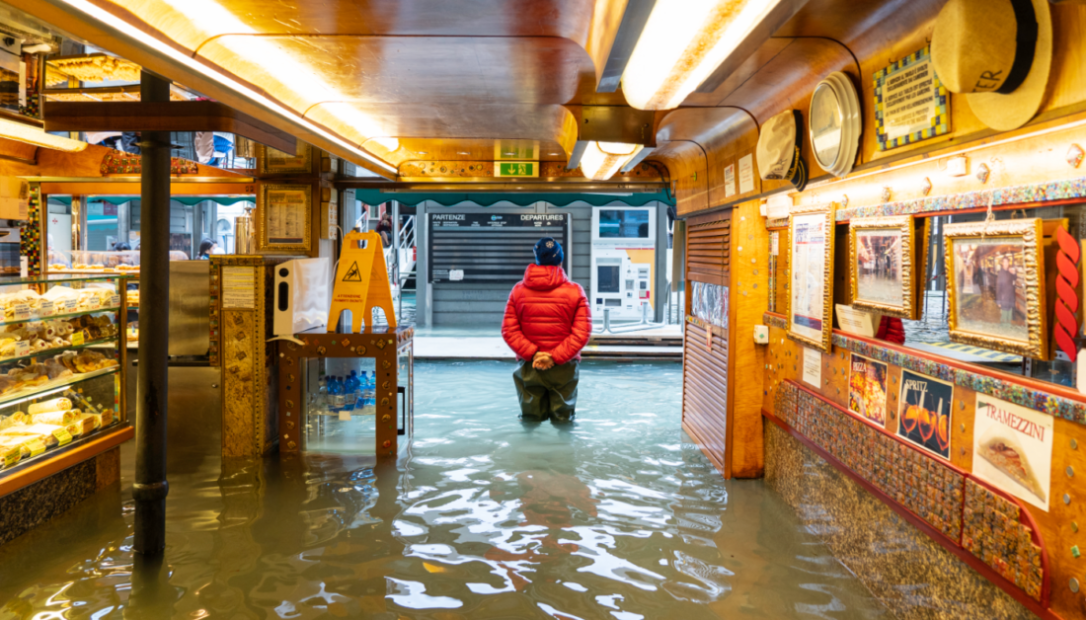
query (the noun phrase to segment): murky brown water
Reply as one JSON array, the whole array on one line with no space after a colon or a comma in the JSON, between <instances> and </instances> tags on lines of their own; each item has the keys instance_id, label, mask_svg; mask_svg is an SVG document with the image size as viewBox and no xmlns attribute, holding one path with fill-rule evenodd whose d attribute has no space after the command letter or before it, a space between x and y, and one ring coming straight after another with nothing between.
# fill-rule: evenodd
<instances>
[{"instance_id":1,"label":"murky brown water","mask_svg":"<svg viewBox=\"0 0 1086 620\"><path fill-rule=\"evenodd\" d=\"M443 620L466 618L656 619L747 618L883 618L889 615L798 521L788 507L759 481L725 481L680 431L680 365L585 363L576 424L524 426L516 419L510 363L423 363L416 365L416 438L398 463L375 468L366 456L308 456L223 463L200 446L172 446L167 550L161 563L141 561L131 551L131 470L121 488L103 492L70 513L0 549L0 620L72 618L411 618Z\"/></svg>"}]
</instances>

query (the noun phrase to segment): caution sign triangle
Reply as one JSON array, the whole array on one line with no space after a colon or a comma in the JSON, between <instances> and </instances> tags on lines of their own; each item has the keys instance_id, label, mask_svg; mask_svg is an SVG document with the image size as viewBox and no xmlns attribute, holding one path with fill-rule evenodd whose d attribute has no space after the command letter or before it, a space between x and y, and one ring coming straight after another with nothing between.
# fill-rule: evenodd
<instances>
[{"instance_id":1,"label":"caution sign triangle","mask_svg":"<svg viewBox=\"0 0 1086 620\"><path fill-rule=\"evenodd\" d=\"M327 325L329 333L335 331L344 310L350 310L352 315L352 333L360 333L364 327L372 327L373 308L382 308L390 328L395 328L397 324L392 302L391 290L383 252L382 238L375 232L352 232L344 235L344 246L337 271Z\"/></svg>"},{"instance_id":2,"label":"caution sign triangle","mask_svg":"<svg viewBox=\"0 0 1086 620\"><path fill-rule=\"evenodd\" d=\"M362 282L362 278L357 261L354 261L348 269L346 274L342 280L344 282Z\"/></svg>"}]
</instances>

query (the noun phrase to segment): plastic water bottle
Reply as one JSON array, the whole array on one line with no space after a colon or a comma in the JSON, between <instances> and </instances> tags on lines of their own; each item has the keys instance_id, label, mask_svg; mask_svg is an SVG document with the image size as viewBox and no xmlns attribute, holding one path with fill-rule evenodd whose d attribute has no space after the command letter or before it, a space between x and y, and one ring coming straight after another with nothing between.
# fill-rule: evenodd
<instances>
[{"instance_id":1,"label":"plastic water bottle","mask_svg":"<svg viewBox=\"0 0 1086 620\"><path fill-rule=\"evenodd\" d=\"M344 410L345 404L345 397L343 391L343 384L340 378L336 376L332 376L329 380L329 386L328 390L331 397L332 404L331 409L333 413L338 413Z\"/></svg>"},{"instance_id":2,"label":"plastic water bottle","mask_svg":"<svg viewBox=\"0 0 1086 620\"><path fill-rule=\"evenodd\" d=\"M364 389L364 397L367 405L375 405L376 374L374 370L372 374L368 376Z\"/></svg>"},{"instance_id":3,"label":"plastic water bottle","mask_svg":"<svg viewBox=\"0 0 1086 620\"><path fill-rule=\"evenodd\" d=\"M359 400L360 392L360 381L356 371L352 370L349 376L345 378L345 383L344 390L346 402L346 410L351 411L362 408L362 404Z\"/></svg>"}]
</instances>

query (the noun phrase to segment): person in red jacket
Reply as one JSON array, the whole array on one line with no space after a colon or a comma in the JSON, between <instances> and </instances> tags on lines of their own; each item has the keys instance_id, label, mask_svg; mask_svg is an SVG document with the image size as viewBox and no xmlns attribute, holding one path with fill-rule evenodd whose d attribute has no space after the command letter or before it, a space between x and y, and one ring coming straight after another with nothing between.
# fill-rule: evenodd
<instances>
[{"instance_id":1,"label":"person in red jacket","mask_svg":"<svg viewBox=\"0 0 1086 620\"><path fill-rule=\"evenodd\" d=\"M550 417L557 421L568 421L575 413L580 352L587 343L591 333L591 319L588 301L581 286L569 280L561 265L564 259L563 249L557 241L548 237L539 240L534 247L535 263L528 266L522 281L514 286L506 306L502 328L503 339L515 353L520 364L513 376L521 406L523 420L542 421Z\"/></svg>"}]
</instances>

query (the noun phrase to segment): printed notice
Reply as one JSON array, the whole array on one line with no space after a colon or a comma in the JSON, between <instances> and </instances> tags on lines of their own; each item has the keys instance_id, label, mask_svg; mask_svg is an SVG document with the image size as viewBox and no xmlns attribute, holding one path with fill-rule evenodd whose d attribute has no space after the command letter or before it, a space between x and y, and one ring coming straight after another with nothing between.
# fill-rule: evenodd
<instances>
[{"instance_id":1,"label":"printed notice","mask_svg":"<svg viewBox=\"0 0 1086 620\"><path fill-rule=\"evenodd\" d=\"M913 133L929 129L933 126L932 119L937 117L936 90L933 77L934 73L930 59L926 59L890 72L886 75L883 90L883 126L885 136L890 140L905 137Z\"/></svg>"},{"instance_id":2,"label":"printed notice","mask_svg":"<svg viewBox=\"0 0 1086 620\"><path fill-rule=\"evenodd\" d=\"M729 198L733 196L737 193L736 189L735 168L735 164L731 164L724 168L724 181L725 197Z\"/></svg>"},{"instance_id":3,"label":"printed notice","mask_svg":"<svg viewBox=\"0 0 1086 620\"><path fill-rule=\"evenodd\" d=\"M256 305L256 269L252 267L239 267L223 266L222 305L223 309L253 309Z\"/></svg>"},{"instance_id":4,"label":"printed notice","mask_svg":"<svg viewBox=\"0 0 1086 620\"><path fill-rule=\"evenodd\" d=\"M822 342L824 316L824 284L827 267L826 261L827 225L824 213L793 215L792 262L792 274L790 332L816 342Z\"/></svg>"},{"instance_id":5,"label":"printed notice","mask_svg":"<svg viewBox=\"0 0 1086 620\"><path fill-rule=\"evenodd\" d=\"M1048 510L1051 492L1051 473L1054 438L1054 417L979 393L976 398L973 470L974 475L1000 489L1046 511Z\"/></svg>"},{"instance_id":6,"label":"printed notice","mask_svg":"<svg viewBox=\"0 0 1086 620\"><path fill-rule=\"evenodd\" d=\"M820 388L821 378L822 355L821 351L815 349L803 347L803 381L816 388Z\"/></svg>"},{"instance_id":7,"label":"printed notice","mask_svg":"<svg viewBox=\"0 0 1086 620\"><path fill-rule=\"evenodd\" d=\"M296 189L268 190L266 197L266 213L267 239L269 244L303 244L306 239L306 226L308 214L308 188Z\"/></svg>"},{"instance_id":8,"label":"printed notice","mask_svg":"<svg viewBox=\"0 0 1086 620\"><path fill-rule=\"evenodd\" d=\"M836 308L838 324L841 330L863 336L872 337L876 335L876 327L881 319L881 315L855 309L850 306L837 303Z\"/></svg>"},{"instance_id":9,"label":"printed notice","mask_svg":"<svg viewBox=\"0 0 1086 620\"><path fill-rule=\"evenodd\" d=\"M754 191L753 154L749 154L739 159L739 193L745 193Z\"/></svg>"},{"instance_id":10,"label":"printed notice","mask_svg":"<svg viewBox=\"0 0 1086 620\"><path fill-rule=\"evenodd\" d=\"M779 232L775 231L770 233L770 255L775 256L779 256Z\"/></svg>"}]
</instances>

